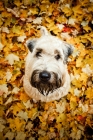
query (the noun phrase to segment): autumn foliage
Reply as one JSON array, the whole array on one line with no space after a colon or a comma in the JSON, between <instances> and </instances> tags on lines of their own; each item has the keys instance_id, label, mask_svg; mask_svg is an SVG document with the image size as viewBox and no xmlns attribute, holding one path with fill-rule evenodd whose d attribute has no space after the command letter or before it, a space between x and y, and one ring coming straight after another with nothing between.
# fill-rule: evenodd
<instances>
[{"instance_id":1,"label":"autumn foliage","mask_svg":"<svg viewBox=\"0 0 93 140\"><path fill-rule=\"evenodd\" d=\"M87 140L92 140L93 136L93 0L79 0L75 1L63 0L14 0L2 0L0 3L0 140L51 140L78 140L82 139ZM70 74L71 80L71 87L68 95L58 101L46 103L41 102L35 103L32 99L28 97L24 91L22 82L22 78L24 74L25 60L28 51L25 44L26 40L30 38L37 38L41 36L40 29L41 26L45 26L51 34L55 35L71 44L73 44L75 48L73 54L69 57L68 62L68 70Z\"/></svg>"}]
</instances>

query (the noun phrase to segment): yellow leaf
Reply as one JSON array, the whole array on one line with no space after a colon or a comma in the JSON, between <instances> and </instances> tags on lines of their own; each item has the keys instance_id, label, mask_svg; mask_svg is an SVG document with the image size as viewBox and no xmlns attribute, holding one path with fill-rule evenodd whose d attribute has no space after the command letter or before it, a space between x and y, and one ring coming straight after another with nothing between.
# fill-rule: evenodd
<instances>
[{"instance_id":1,"label":"yellow leaf","mask_svg":"<svg viewBox=\"0 0 93 140\"><path fill-rule=\"evenodd\" d=\"M57 123L59 123L65 121L67 117L65 113L63 113L59 114L59 116L57 118Z\"/></svg>"},{"instance_id":2,"label":"yellow leaf","mask_svg":"<svg viewBox=\"0 0 93 140\"><path fill-rule=\"evenodd\" d=\"M72 84L78 88L81 88L82 86L82 84L80 80L74 79L72 82Z\"/></svg>"},{"instance_id":3,"label":"yellow leaf","mask_svg":"<svg viewBox=\"0 0 93 140\"><path fill-rule=\"evenodd\" d=\"M29 13L34 14L32 15L38 14L39 11L38 8L34 7L35 8L30 7L32 8L29 8Z\"/></svg>"},{"instance_id":4,"label":"yellow leaf","mask_svg":"<svg viewBox=\"0 0 93 140\"><path fill-rule=\"evenodd\" d=\"M87 89L85 92L87 98L92 99L93 99L93 88L90 87L88 88Z\"/></svg>"},{"instance_id":5,"label":"yellow leaf","mask_svg":"<svg viewBox=\"0 0 93 140\"><path fill-rule=\"evenodd\" d=\"M3 97L0 97L0 105L4 104L3 103ZM1 91L0 90L0 92L1 92Z\"/></svg>"},{"instance_id":6,"label":"yellow leaf","mask_svg":"<svg viewBox=\"0 0 93 140\"><path fill-rule=\"evenodd\" d=\"M47 131L48 127L47 123L48 122L44 121L40 124L42 130ZM40 115L39 118L41 117Z\"/></svg>"},{"instance_id":7,"label":"yellow leaf","mask_svg":"<svg viewBox=\"0 0 93 140\"><path fill-rule=\"evenodd\" d=\"M83 0L85 1L80 1L80 4L83 6L85 6L89 4L89 0Z\"/></svg>"},{"instance_id":8,"label":"yellow leaf","mask_svg":"<svg viewBox=\"0 0 93 140\"><path fill-rule=\"evenodd\" d=\"M49 9L49 12L51 15L54 10L54 3L50 5L48 11Z\"/></svg>"},{"instance_id":9,"label":"yellow leaf","mask_svg":"<svg viewBox=\"0 0 93 140\"><path fill-rule=\"evenodd\" d=\"M87 38L82 38L82 37L81 35L82 41L81 39L82 43L87 43L88 42Z\"/></svg>"},{"instance_id":10,"label":"yellow leaf","mask_svg":"<svg viewBox=\"0 0 93 140\"><path fill-rule=\"evenodd\" d=\"M88 79L88 75L84 73L80 73L80 79L79 80L83 83L81 84L86 85L87 79Z\"/></svg>"},{"instance_id":11,"label":"yellow leaf","mask_svg":"<svg viewBox=\"0 0 93 140\"><path fill-rule=\"evenodd\" d=\"M70 99L70 101L75 102L77 102L77 97L72 95Z\"/></svg>"},{"instance_id":12,"label":"yellow leaf","mask_svg":"<svg viewBox=\"0 0 93 140\"><path fill-rule=\"evenodd\" d=\"M70 108L73 110L75 110L77 105L77 102L73 101L70 101Z\"/></svg>"},{"instance_id":13,"label":"yellow leaf","mask_svg":"<svg viewBox=\"0 0 93 140\"><path fill-rule=\"evenodd\" d=\"M20 17L23 18L27 18L27 12L29 11L25 10L21 10L21 12Z\"/></svg>"},{"instance_id":14,"label":"yellow leaf","mask_svg":"<svg viewBox=\"0 0 93 140\"><path fill-rule=\"evenodd\" d=\"M22 3L21 4L20 0L14 0L14 4L17 6L20 6Z\"/></svg>"},{"instance_id":15,"label":"yellow leaf","mask_svg":"<svg viewBox=\"0 0 93 140\"><path fill-rule=\"evenodd\" d=\"M7 120L10 125L10 130L11 128L13 132L16 131L20 131L24 130L24 125L27 123L23 120L21 120L17 117L12 119L11 118L7 119Z\"/></svg>"},{"instance_id":16,"label":"yellow leaf","mask_svg":"<svg viewBox=\"0 0 93 140\"><path fill-rule=\"evenodd\" d=\"M71 16L72 12L72 9L68 7L63 7L62 10L66 16Z\"/></svg>"},{"instance_id":17,"label":"yellow leaf","mask_svg":"<svg viewBox=\"0 0 93 140\"><path fill-rule=\"evenodd\" d=\"M52 20L48 17L47 17L44 19L48 22L47 26L50 32L51 31L52 31L56 34L58 34L59 31L60 33L60 30L55 24L53 20Z\"/></svg>"},{"instance_id":18,"label":"yellow leaf","mask_svg":"<svg viewBox=\"0 0 93 140\"><path fill-rule=\"evenodd\" d=\"M75 6L72 8L75 15L79 15L78 14L82 15L83 12L81 8L80 9L80 5L76 5L78 6Z\"/></svg>"},{"instance_id":19,"label":"yellow leaf","mask_svg":"<svg viewBox=\"0 0 93 140\"><path fill-rule=\"evenodd\" d=\"M74 38L75 44L76 42L79 46L79 44L81 41L80 37L78 36Z\"/></svg>"},{"instance_id":20,"label":"yellow leaf","mask_svg":"<svg viewBox=\"0 0 93 140\"><path fill-rule=\"evenodd\" d=\"M62 124L60 123L56 123L55 128L57 128L60 132L61 127L62 129Z\"/></svg>"},{"instance_id":21,"label":"yellow leaf","mask_svg":"<svg viewBox=\"0 0 93 140\"><path fill-rule=\"evenodd\" d=\"M51 127L49 128L50 132L54 132L54 127Z\"/></svg>"},{"instance_id":22,"label":"yellow leaf","mask_svg":"<svg viewBox=\"0 0 93 140\"><path fill-rule=\"evenodd\" d=\"M70 123L70 127L71 127L75 126L75 122L73 121L71 122Z\"/></svg>"},{"instance_id":23,"label":"yellow leaf","mask_svg":"<svg viewBox=\"0 0 93 140\"><path fill-rule=\"evenodd\" d=\"M41 5L40 4L40 8L41 12L47 12L47 5L45 4Z\"/></svg>"},{"instance_id":24,"label":"yellow leaf","mask_svg":"<svg viewBox=\"0 0 93 140\"><path fill-rule=\"evenodd\" d=\"M0 11L3 11L4 10L4 6L3 1L0 1Z\"/></svg>"},{"instance_id":25,"label":"yellow leaf","mask_svg":"<svg viewBox=\"0 0 93 140\"><path fill-rule=\"evenodd\" d=\"M75 76L81 73L81 69L79 68L73 67L74 74Z\"/></svg>"},{"instance_id":26,"label":"yellow leaf","mask_svg":"<svg viewBox=\"0 0 93 140\"><path fill-rule=\"evenodd\" d=\"M31 5L33 0L23 0L24 5L27 5L25 6L30 5Z\"/></svg>"},{"instance_id":27,"label":"yellow leaf","mask_svg":"<svg viewBox=\"0 0 93 140\"><path fill-rule=\"evenodd\" d=\"M13 114L15 115L23 109L24 109L24 105L20 103L16 103L18 104L13 105Z\"/></svg>"},{"instance_id":28,"label":"yellow leaf","mask_svg":"<svg viewBox=\"0 0 93 140\"><path fill-rule=\"evenodd\" d=\"M62 16L58 16L57 19L57 21L60 23L66 23L67 22L67 18L66 17L61 15Z\"/></svg>"},{"instance_id":29,"label":"yellow leaf","mask_svg":"<svg viewBox=\"0 0 93 140\"><path fill-rule=\"evenodd\" d=\"M0 108L0 117L3 117L4 115L4 110Z\"/></svg>"},{"instance_id":30,"label":"yellow leaf","mask_svg":"<svg viewBox=\"0 0 93 140\"><path fill-rule=\"evenodd\" d=\"M14 25L12 29L11 29L13 33L20 35L23 35L24 33L24 32L21 28L21 26L16 26Z\"/></svg>"},{"instance_id":31,"label":"yellow leaf","mask_svg":"<svg viewBox=\"0 0 93 140\"><path fill-rule=\"evenodd\" d=\"M51 23L52 21L52 25L54 23L52 19L51 21L51 18L47 17L45 17L46 22Z\"/></svg>"},{"instance_id":32,"label":"yellow leaf","mask_svg":"<svg viewBox=\"0 0 93 140\"><path fill-rule=\"evenodd\" d=\"M1 15L3 15L1 16L5 18L6 16L6 18L11 17L12 17L12 14L5 11L3 11Z\"/></svg>"},{"instance_id":33,"label":"yellow leaf","mask_svg":"<svg viewBox=\"0 0 93 140\"><path fill-rule=\"evenodd\" d=\"M37 113L37 108L31 108L31 109L28 113L28 117L31 118Z\"/></svg>"},{"instance_id":34,"label":"yellow leaf","mask_svg":"<svg viewBox=\"0 0 93 140\"><path fill-rule=\"evenodd\" d=\"M11 79L12 82L16 80L17 77L21 75L21 72L18 70L14 70L13 73L13 75Z\"/></svg>"},{"instance_id":35,"label":"yellow leaf","mask_svg":"<svg viewBox=\"0 0 93 140\"><path fill-rule=\"evenodd\" d=\"M29 100L29 96L27 94L21 92L20 94L19 92L20 96L19 98L21 98L19 99L25 102L27 102Z\"/></svg>"},{"instance_id":36,"label":"yellow leaf","mask_svg":"<svg viewBox=\"0 0 93 140\"><path fill-rule=\"evenodd\" d=\"M82 67L83 63L83 59L84 58L81 57L77 58L76 63L76 67Z\"/></svg>"},{"instance_id":37,"label":"yellow leaf","mask_svg":"<svg viewBox=\"0 0 93 140\"><path fill-rule=\"evenodd\" d=\"M54 26L55 27L51 27L51 29L55 35L59 35L57 34L60 33L60 29L58 27Z\"/></svg>"},{"instance_id":38,"label":"yellow leaf","mask_svg":"<svg viewBox=\"0 0 93 140\"><path fill-rule=\"evenodd\" d=\"M93 8L93 4L92 4L88 7L88 11L91 12L92 12Z\"/></svg>"},{"instance_id":39,"label":"yellow leaf","mask_svg":"<svg viewBox=\"0 0 93 140\"><path fill-rule=\"evenodd\" d=\"M87 25L82 28L87 32L91 31L92 29Z\"/></svg>"},{"instance_id":40,"label":"yellow leaf","mask_svg":"<svg viewBox=\"0 0 93 140\"><path fill-rule=\"evenodd\" d=\"M0 28L2 26L3 22L4 21L0 20Z\"/></svg>"},{"instance_id":41,"label":"yellow leaf","mask_svg":"<svg viewBox=\"0 0 93 140\"><path fill-rule=\"evenodd\" d=\"M87 53L88 55L88 50L84 49L79 50L80 52L80 56L78 56L83 58Z\"/></svg>"},{"instance_id":42,"label":"yellow leaf","mask_svg":"<svg viewBox=\"0 0 93 140\"><path fill-rule=\"evenodd\" d=\"M92 70L93 68L93 59L92 56L91 58L89 54L89 58L87 58L83 60L85 65L89 64Z\"/></svg>"},{"instance_id":43,"label":"yellow leaf","mask_svg":"<svg viewBox=\"0 0 93 140\"><path fill-rule=\"evenodd\" d=\"M1 85L6 83L5 72L2 70L0 70L0 83Z\"/></svg>"}]
</instances>

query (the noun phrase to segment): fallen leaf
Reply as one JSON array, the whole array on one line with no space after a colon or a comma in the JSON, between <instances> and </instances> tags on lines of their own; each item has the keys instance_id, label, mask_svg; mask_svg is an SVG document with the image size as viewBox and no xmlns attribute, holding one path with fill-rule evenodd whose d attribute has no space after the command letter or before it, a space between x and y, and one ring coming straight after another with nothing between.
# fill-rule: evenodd
<instances>
[{"instance_id":1,"label":"fallen leaf","mask_svg":"<svg viewBox=\"0 0 93 140\"><path fill-rule=\"evenodd\" d=\"M87 112L88 110L88 105L87 104L83 104L80 100L79 105L79 107L81 107L83 112Z\"/></svg>"},{"instance_id":2,"label":"fallen leaf","mask_svg":"<svg viewBox=\"0 0 93 140\"><path fill-rule=\"evenodd\" d=\"M9 27L3 27L2 26L1 31L6 33L10 33L9 29L7 28Z\"/></svg>"},{"instance_id":3,"label":"fallen leaf","mask_svg":"<svg viewBox=\"0 0 93 140\"><path fill-rule=\"evenodd\" d=\"M30 110L33 106L33 103L32 105L29 99L27 102L23 102L23 103L26 107L27 109L30 108Z\"/></svg>"},{"instance_id":4,"label":"fallen leaf","mask_svg":"<svg viewBox=\"0 0 93 140\"><path fill-rule=\"evenodd\" d=\"M12 74L9 70L6 72L6 76L5 77L8 82L11 78L12 76Z\"/></svg>"},{"instance_id":5,"label":"fallen leaf","mask_svg":"<svg viewBox=\"0 0 93 140\"><path fill-rule=\"evenodd\" d=\"M17 129L18 132L22 130L24 130L24 126L26 122L25 121L20 119L17 117L16 117L13 119L10 118L8 119L7 120L10 125L9 125L11 130L13 131L11 132L15 132ZM22 137L21 136L21 138L22 138Z\"/></svg>"},{"instance_id":6,"label":"fallen leaf","mask_svg":"<svg viewBox=\"0 0 93 140\"><path fill-rule=\"evenodd\" d=\"M4 46L0 41L0 50L2 50Z\"/></svg>"},{"instance_id":7,"label":"fallen leaf","mask_svg":"<svg viewBox=\"0 0 93 140\"><path fill-rule=\"evenodd\" d=\"M8 57L7 55L5 59L8 60L9 64L12 65L14 64L14 61L19 61L19 57L16 55L11 53L10 55L9 53Z\"/></svg>"},{"instance_id":8,"label":"fallen leaf","mask_svg":"<svg viewBox=\"0 0 93 140\"><path fill-rule=\"evenodd\" d=\"M57 123L59 123L65 121L67 117L65 113L63 113L59 114L59 116L57 118Z\"/></svg>"},{"instance_id":9,"label":"fallen leaf","mask_svg":"<svg viewBox=\"0 0 93 140\"><path fill-rule=\"evenodd\" d=\"M18 104L13 105L13 114L16 115L23 109L24 109L24 105L20 103L16 103Z\"/></svg>"},{"instance_id":10,"label":"fallen leaf","mask_svg":"<svg viewBox=\"0 0 93 140\"><path fill-rule=\"evenodd\" d=\"M5 105L6 105L12 102L13 100L12 96L10 96L5 103Z\"/></svg>"},{"instance_id":11,"label":"fallen leaf","mask_svg":"<svg viewBox=\"0 0 93 140\"><path fill-rule=\"evenodd\" d=\"M26 134L25 133L20 131L21 132L17 132L16 140L25 140L26 136Z\"/></svg>"},{"instance_id":12,"label":"fallen leaf","mask_svg":"<svg viewBox=\"0 0 93 140\"><path fill-rule=\"evenodd\" d=\"M17 37L17 41L20 42L24 42L25 38L26 40L26 35L21 36Z\"/></svg>"},{"instance_id":13,"label":"fallen leaf","mask_svg":"<svg viewBox=\"0 0 93 140\"><path fill-rule=\"evenodd\" d=\"M62 34L61 32L61 37L64 39L70 39L72 37L68 34L70 33L65 32L67 33L64 32Z\"/></svg>"},{"instance_id":14,"label":"fallen leaf","mask_svg":"<svg viewBox=\"0 0 93 140\"><path fill-rule=\"evenodd\" d=\"M81 25L84 26L88 25L88 21L83 21L82 20Z\"/></svg>"},{"instance_id":15,"label":"fallen leaf","mask_svg":"<svg viewBox=\"0 0 93 140\"><path fill-rule=\"evenodd\" d=\"M27 112L21 111L16 115L19 117L23 119L27 122L28 118Z\"/></svg>"},{"instance_id":16,"label":"fallen leaf","mask_svg":"<svg viewBox=\"0 0 93 140\"><path fill-rule=\"evenodd\" d=\"M72 18L69 18L68 23L68 24L75 25L76 19Z\"/></svg>"},{"instance_id":17,"label":"fallen leaf","mask_svg":"<svg viewBox=\"0 0 93 140\"><path fill-rule=\"evenodd\" d=\"M23 35L24 33L24 32L21 28L21 26L16 26L14 25L12 29L11 29L13 33L17 34L18 35Z\"/></svg>"},{"instance_id":18,"label":"fallen leaf","mask_svg":"<svg viewBox=\"0 0 93 140\"><path fill-rule=\"evenodd\" d=\"M14 87L12 91L12 93L17 94L18 94L18 93L20 89L18 87Z\"/></svg>"},{"instance_id":19,"label":"fallen leaf","mask_svg":"<svg viewBox=\"0 0 93 140\"><path fill-rule=\"evenodd\" d=\"M76 67L82 67L83 63L83 57L79 57L76 61Z\"/></svg>"},{"instance_id":20,"label":"fallen leaf","mask_svg":"<svg viewBox=\"0 0 93 140\"><path fill-rule=\"evenodd\" d=\"M8 89L7 84L3 84L1 85L0 86L0 90L5 93L8 93Z\"/></svg>"},{"instance_id":21,"label":"fallen leaf","mask_svg":"<svg viewBox=\"0 0 93 140\"><path fill-rule=\"evenodd\" d=\"M93 74L93 69L92 71L89 65L89 63L88 65L87 63L85 68L82 68L82 72L87 73L85 74L89 75Z\"/></svg>"},{"instance_id":22,"label":"fallen leaf","mask_svg":"<svg viewBox=\"0 0 93 140\"><path fill-rule=\"evenodd\" d=\"M30 133L30 131L33 127L33 126L32 122L29 121L26 126L26 128Z\"/></svg>"},{"instance_id":23,"label":"fallen leaf","mask_svg":"<svg viewBox=\"0 0 93 140\"><path fill-rule=\"evenodd\" d=\"M64 100L60 103L56 104L56 112L61 113L63 113L65 111L66 107L66 101Z\"/></svg>"},{"instance_id":24,"label":"fallen leaf","mask_svg":"<svg viewBox=\"0 0 93 140\"><path fill-rule=\"evenodd\" d=\"M9 140L13 140L14 136L14 133L9 131L5 134L5 138L8 138Z\"/></svg>"},{"instance_id":25,"label":"fallen leaf","mask_svg":"<svg viewBox=\"0 0 93 140\"><path fill-rule=\"evenodd\" d=\"M42 22L42 17L38 17L32 21L34 22L32 23L37 24L41 24Z\"/></svg>"},{"instance_id":26,"label":"fallen leaf","mask_svg":"<svg viewBox=\"0 0 93 140\"><path fill-rule=\"evenodd\" d=\"M76 88L75 90L74 88L74 95L79 97L81 92L81 91Z\"/></svg>"},{"instance_id":27,"label":"fallen leaf","mask_svg":"<svg viewBox=\"0 0 93 140\"><path fill-rule=\"evenodd\" d=\"M86 89L85 93L87 98L92 99L93 99L93 94L90 93L93 93L93 88L90 87Z\"/></svg>"},{"instance_id":28,"label":"fallen leaf","mask_svg":"<svg viewBox=\"0 0 93 140\"><path fill-rule=\"evenodd\" d=\"M0 123L0 132L2 132L5 127L4 125Z\"/></svg>"}]
</instances>

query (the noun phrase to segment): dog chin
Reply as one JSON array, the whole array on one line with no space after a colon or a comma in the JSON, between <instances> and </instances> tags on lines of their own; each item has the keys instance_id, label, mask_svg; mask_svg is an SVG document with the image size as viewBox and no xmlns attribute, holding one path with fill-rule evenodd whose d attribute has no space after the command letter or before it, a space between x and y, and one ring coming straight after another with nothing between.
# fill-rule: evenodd
<instances>
[{"instance_id":1,"label":"dog chin","mask_svg":"<svg viewBox=\"0 0 93 140\"><path fill-rule=\"evenodd\" d=\"M42 95L47 96L50 92L52 94L54 90L56 90L58 87L57 86L52 84L53 83L42 83L40 82L38 83L34 82L36 83L32 86L35 87Z\"/></svg>"}]
</instances>

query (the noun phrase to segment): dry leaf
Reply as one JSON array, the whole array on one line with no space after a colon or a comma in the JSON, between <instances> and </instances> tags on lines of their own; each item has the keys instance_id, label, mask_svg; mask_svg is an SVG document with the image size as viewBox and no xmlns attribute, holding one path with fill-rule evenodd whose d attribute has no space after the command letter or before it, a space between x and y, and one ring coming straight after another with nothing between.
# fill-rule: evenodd
<instances>
[{"instance_id":1,"label":"dry leaf","mask_svg":"<svg viewBox=\"0 0 93 140\"><path fill-rule=\"evenodd\" d=\"M7 140L5 139L14 140L36 140L34 139L42 140L46 140L53 139L57 140L61 139L64 140L73 139L77 140L82 139L92 139L93 123L92 124L93 108L93 49L93 17L93 5L92 0L77 1L63 0L27 0L14 0L10 1L8 0L0 1L0 32L1 30L0 39L1 37L0 44L0 129L0 140ZM54 35L66 41L70 44L73 44L75 48L73 54L69 57L67 65L68 69L71 79L71 86L68 95L58 101L46 103L39 102L35 103L25 92L21 81L20 80L24 74L25 62L25 58L28 52L27 48L25 46L25 41L29 39L37 38L41 36L40 29L43 25ZM86 132L86 130L88 124L88 128Z\"/></svg>"},{"instance_id":2,"label":"dry leaf","mask_svg":"<svg viewBox=\"0 0 93 140\"><path fill-rule=\"evenodd\" d=\"M25 140L26 136L26 134L25 133L20 131L21 132L17 132L16 140Z\"/></svg>"},{"instance_id":3,"label":"dry leaf","mask_svg":"<svg viewBox=\"0 0 93 140\"><path fill-rule=\"evenodd\" d=\"M19 61L19 57L16 55L11 53L11 55L10 53L7 57L6 55L6 60L8 60L9 64L12 65L14 64L14 61Z\"/></svg>"},{"instance_id":4,"label":"dry leaf","mask_svg":"<svg viewBox=\"0 0 93 140\"><path fill-rule=\"evenodd\" d=\"M23 119L27 122L28 118L27 112L21 111L16 115L19 117Z\"/></svg>"},{"instance_id":5,"label":"dry leaf","mask_svg":"<svg viewBox=\"0 0 93 140\"><path fill-rule=\"evenodd\" d=\"M14 133L9 131L5 134L5 138L8 138L9 140L13 140L14 136Z\"/></svg>"}]
</instances>

